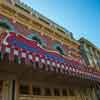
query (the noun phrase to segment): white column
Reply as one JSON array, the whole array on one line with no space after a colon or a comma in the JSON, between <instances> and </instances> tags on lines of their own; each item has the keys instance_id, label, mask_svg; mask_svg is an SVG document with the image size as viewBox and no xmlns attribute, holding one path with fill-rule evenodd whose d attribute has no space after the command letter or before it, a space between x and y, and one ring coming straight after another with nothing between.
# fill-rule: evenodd
<instances>
[{"instance_id":1,"label":"white column","mask_svg":"<svg viewBox=\"0 0 100 100\"><path fill-rule=\"evenodd\" d=\"M15 96L14 100L18 100L19 98L19 81L17 79L15 82Z\"/></svg>"},{"instance_id":2,"label":"white column","mask_svg":"<svg viewBox=\"0 0 100 100\"><path fill-rule=\"evenodd\" d=\"M86 52L89 52L89 48L85 43L83 46L85 50L84 54L85 52L86 54L84 55L88 57L87 58L90 66L92 64L91 61L89 54Z\"/></svg>"},{"instance_id":3,"label":"white column","mask_svg":"<svg viewBox=\"0 0 100 100\"><path fill-rule=\"evenodd\" d=\"M96 51L94 49L94 52L91 46L90 51L92 55L92 61L95 66L96 67L97 67L97 63L95 59L96 59L95 54Z\"/></svg>"},{"instance_id":4,"label":"white column","mask_svg":"<svg viewBox=\"0 0 100 100\"><path fill-rule=\"evenodd\" d=\"M96 97L96 93L94 87L92 90L92 96L93 100L94 100L98 99Z\"/></svg>"},{"instance_id":5,"label":"white column","mask_svg":"<svg viewBox=\"0 0 100 100\"><path fill-rule=\"evenodd\" d=\"M12 80L4 80L3 83L3 89L2 93L3 99L1 100L12 100Z\"/></svg>"}]
</instances>

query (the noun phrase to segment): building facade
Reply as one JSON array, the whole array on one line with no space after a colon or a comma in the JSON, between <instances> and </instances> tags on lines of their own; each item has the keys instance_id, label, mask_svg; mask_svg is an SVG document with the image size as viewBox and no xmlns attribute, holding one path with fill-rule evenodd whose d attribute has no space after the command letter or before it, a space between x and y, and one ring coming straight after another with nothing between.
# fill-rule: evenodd
<instances>
[{"instance_id":1,"label":"building facade","mask_svg":"<svg viewBox=\"0 0 100 100\"><path fill-rule=\"evenodd\" d=\"M72 33L67 30L59 25L58 25L49 19L45 17L36 11L35 11L26 5L22 3L18 0L1 0L0 3L0 81L0 100L96 100L97 98L95 90L96 90L96 84L100 82L100 74L99 70L95 67L89 67L81 55L80 48L80 43L73 38Z\"/></svg>"},{"instance_id":2,"label":"building facade","mask_svg":"<svg viewBox=\"0 0 100 100\"><path fill-rule=\"evenodd\" d=\"M81 45L80 44L81 53L86 63L89 67L94 67L99 70L100 70L100 51L96 46L86 39L85 38L81 38L79 41Z\"/></svg>"},{"instance_id":3,"label":"building facade","mask_svg":"<svg viewBox=\"0 0 100 100\"><path fill-rule=\"evenodd\" d=\"M83 57L85 62L88 67L92 67L100 71L100 52L99 48L98 48L92 43L86 39L84 38L80 38L79 43L80 41L80 50L81 54ZM97 82L96 87L97 91L96 89L98 100L100 99L99 93L100 95L100 84L98 83Z\"/></svg>"}]
</instances>

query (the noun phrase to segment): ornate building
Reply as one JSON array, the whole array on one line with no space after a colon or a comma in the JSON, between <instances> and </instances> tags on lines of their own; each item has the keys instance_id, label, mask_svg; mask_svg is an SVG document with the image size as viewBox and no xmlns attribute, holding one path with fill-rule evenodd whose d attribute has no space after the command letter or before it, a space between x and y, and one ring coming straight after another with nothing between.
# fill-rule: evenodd
<instances>
[{"instance_id":1,"label":"ornate building","mask_svg":"<svg viewBox=\"0 0 100 100\"><path fill-rule=\"evenodd\" d=\"M100 50L92 43L86 39L84 38L82 38L79 40L80 44L80 50L81 54L85 61L87 66L90 67L97 69L99 72L100 70ZM96 86L97 91L95 92L97 92L97 96L99 99L98 100L100 99L100 94L99 96L100 92L100 83L97 83Z\"/></svg>"},{"instance_id":2,"label":"ornate building","mask_svg":"<svg viewBox=\"0 0 100 100\"><path fill-rule=\"evenodd\" d=\"M0 3L0 81L0 100L96 100L96 95L95 90L96 84L100 82L100 73L98 69L94 67L88 67L85 62L81 55L80 48L80 43L73 38L72 33L68 31L59 25L58 25L49 19L45 17L36 11L35 11L26 5L22 3L18 0L1 0Z\"/></svg>"},{"instance_id":3,"label":"ornate building","mask_svg":"<svg viewBox=\"0 0 100 100\"><path fill-rule=\"evenodd\" d=\"M89 67L93 67L97 69L98 70L100 70L100 51L96 46L86 39L84 38L82 38L79 40L80 44L81 54L83 57L85 61L88 66Z\"/></svg>"}]
</instances>

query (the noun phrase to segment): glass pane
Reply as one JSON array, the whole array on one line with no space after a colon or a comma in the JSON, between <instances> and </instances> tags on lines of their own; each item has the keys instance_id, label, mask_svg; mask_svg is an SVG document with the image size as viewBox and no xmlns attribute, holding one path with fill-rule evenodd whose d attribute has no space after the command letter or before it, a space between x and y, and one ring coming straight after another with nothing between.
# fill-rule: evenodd
<instances>
[{"instance_id":1,"label":"glass pane","mask_svg":"<svg viewBox=\"0 0 100 100\"><path fill-rule=\"evenodd\" d=\"M35 85L32 89L33 91L33 95L41 95L41 91L39 87L35 87Z\"/></svg>"},{"instance_id":2,"label":"glass pane","mask_svg":"<svg viewBox=\"0 0 100 100\"><path fill-rule=\"evenodd\" d=\"M49 88L45 88L45 96L51 96L51 92Z\"/></svg>"}]
</instances>

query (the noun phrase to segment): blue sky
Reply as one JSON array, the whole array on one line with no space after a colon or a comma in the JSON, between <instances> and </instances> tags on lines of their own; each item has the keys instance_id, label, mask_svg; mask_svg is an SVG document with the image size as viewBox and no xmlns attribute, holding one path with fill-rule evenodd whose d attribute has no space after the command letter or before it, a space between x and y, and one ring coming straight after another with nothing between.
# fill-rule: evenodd
<instances>
[{"instance_id":1,"label":"blue sky","mask_svg":"<svg viewBox=\"0 0 100 100\"><path fill-rule=\"evenodd\" d=\"M60 25L64 27L73 33L74 37L77 39L81 38L79 37L84 37L92 42L98 47L100 48L100 0L20 0L22 1L30 6L34 9L36 10L45 16L54 21Z\"/></svg>"}]
</instances>

